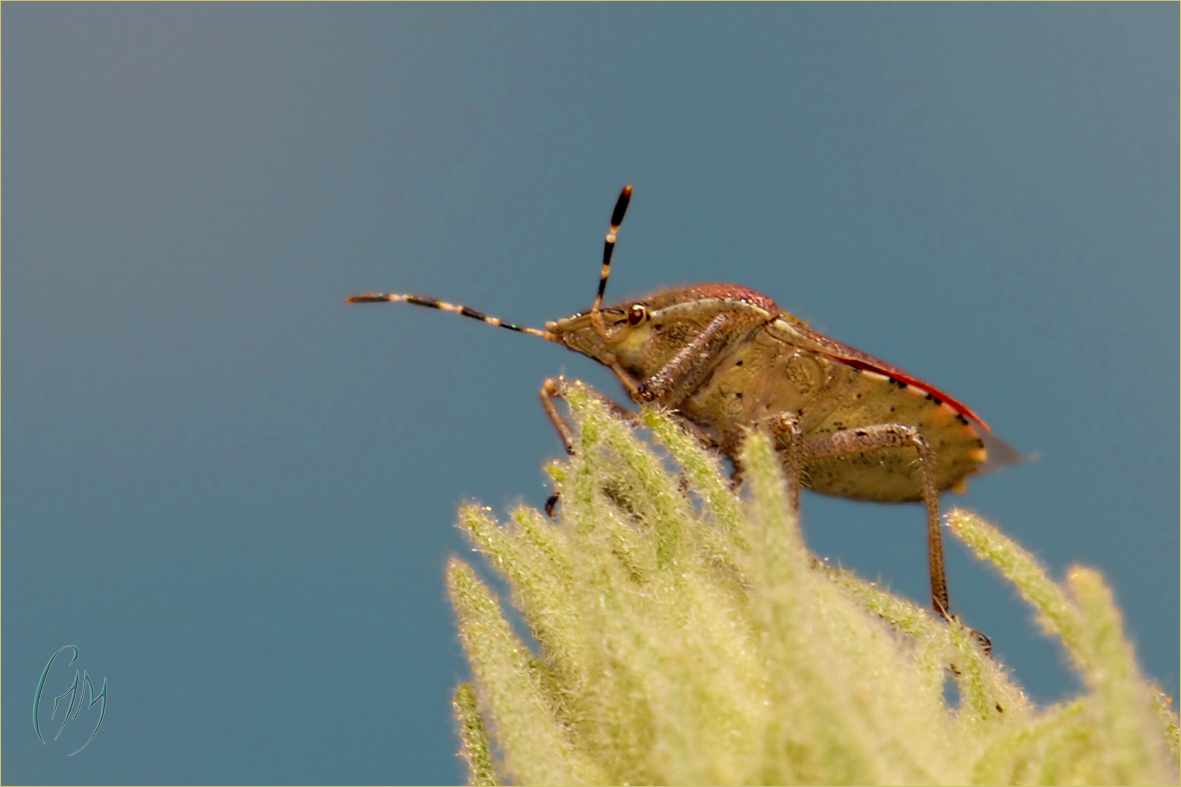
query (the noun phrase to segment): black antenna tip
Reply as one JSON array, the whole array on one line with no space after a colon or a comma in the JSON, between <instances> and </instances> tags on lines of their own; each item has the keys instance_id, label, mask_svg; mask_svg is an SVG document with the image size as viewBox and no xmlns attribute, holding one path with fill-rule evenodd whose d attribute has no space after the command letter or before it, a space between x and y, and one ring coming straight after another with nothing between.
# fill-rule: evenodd
<instances>
[{"instance_id":1,"label":"black antenna tip","mask_svg":"<svg viewBox=\"0 0 1181 787\"><path fill-rule=\"evenodd\" d=\"M621 224L625 213L629 204L633 191L632 186L627 185L622 190L615 206L611 219L611 226L617 226Z\"/></svg>"}]
</instances>

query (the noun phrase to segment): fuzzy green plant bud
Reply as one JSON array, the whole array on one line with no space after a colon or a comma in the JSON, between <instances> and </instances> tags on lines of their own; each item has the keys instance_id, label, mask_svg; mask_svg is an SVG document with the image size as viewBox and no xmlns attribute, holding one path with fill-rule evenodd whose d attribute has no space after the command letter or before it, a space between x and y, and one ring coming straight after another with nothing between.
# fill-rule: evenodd
<instances>
[{"instance_id":1,"label":"fuzzy green plant bud","mask_svg":"<svg viewBox=\"0 0 1181 787\"><path fill-rule=\"evenodd\" d=\"M614 418L590 390L574 385L566 398L579 428L576 456L549 468L561 501L556 522L525 506L501 524L477 506L460 511L460 524L506 585L537 647L533 650L510 625L496 596L471 567L456 558L448 566L448 586L473 679L456 691L454 706L471 783L734 784L1040 784L1177 783L1179 729L1168 698L1141 676L1110 591L1095 571L1073 568L1064 585L1053 582L1031 556L975 516L956 510L947 516L950 530L1014 584L1050 633L1060 637L1086 687L1078 699L1038 709L966 629L811 556L790 507L780 464L767 438L751 433L740 458L747 485L733 491L717 459L660 412L646 411L640 417L658 446L640 440L634 428ZM947 680L956 682L956 705L948 706Z\"/></svg>"}]
</instances>

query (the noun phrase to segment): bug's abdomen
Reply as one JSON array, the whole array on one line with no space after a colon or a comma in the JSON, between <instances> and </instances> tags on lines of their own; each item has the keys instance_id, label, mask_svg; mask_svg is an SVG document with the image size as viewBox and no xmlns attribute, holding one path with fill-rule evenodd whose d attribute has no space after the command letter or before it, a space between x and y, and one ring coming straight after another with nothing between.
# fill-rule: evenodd
<instances>
[{"instance_id":1,"label":"bug's abdomen","mask_svg":"<svg viewBox=\"0 0 1181 787\"><path fill-rule=\"evenodd\" d=\"M883 424L899 424L918 428L930 447L936 488L942 491L954 486L986 462L987 453L979 432L983 427L969 420L947 404L919 388L877 373L846 366L849 383L841 402L817 424L806 427L805 440L846 429ZM912 446L881 449L845 456L814 459L805 463L803 482L805 486L821 493L858 499L893 502L922 500L918 454Z\"/></svg>"}]
</instances>

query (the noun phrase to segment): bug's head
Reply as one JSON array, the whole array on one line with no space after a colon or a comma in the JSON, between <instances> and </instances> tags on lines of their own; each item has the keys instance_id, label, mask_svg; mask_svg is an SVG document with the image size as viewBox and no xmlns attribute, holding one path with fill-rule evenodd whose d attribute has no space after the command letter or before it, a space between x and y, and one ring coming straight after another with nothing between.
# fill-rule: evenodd
<instances>
[{"instance_id":1,"label":"bug's head","mask_svg":"<svg viewBox=\"0 0 1181 787\"><path fill-rule=\"evenodd\" d=\"M557 342L576 352L587 356L607 366L612 366L626 358L630 359L642 350L646 343L649 330L646 317L647 311L643 302L633 302L604 307L545 324L545 330Z\"/></svg>"},{"instance_id":2,"label":"bug's head","mask_svg":"<svg viewBox=\"0 0 1181 787\"><path fill-rule=\"evenodd\" d=\"M637 380L647 379L664 368L723 314L738 324L759 325L775 317L780 311L772 300L744 287L724 284L706 284L660 291L645 298L604 307L597 311L602 325L596 325L595 310L545 324L548 338L612 368L619 367Z\"/></svg>"}]
</instances>

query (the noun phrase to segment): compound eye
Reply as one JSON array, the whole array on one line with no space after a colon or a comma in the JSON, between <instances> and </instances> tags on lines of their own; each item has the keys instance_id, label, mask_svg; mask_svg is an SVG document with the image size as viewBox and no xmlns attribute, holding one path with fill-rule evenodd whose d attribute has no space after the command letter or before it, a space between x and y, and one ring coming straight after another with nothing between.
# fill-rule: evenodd
<instances>
[{"instance_id":1,"label":"compound eye","mask_svg":"<svg viewBox=\"0 0 1181 787\"><path fill-rule=\"evenodd\" d=\"M635 304L630 307L627 316L628 323L633 326L637 325L645 319L647 315L646 308L641 304Z\"/></svg>"}]
</instances>

